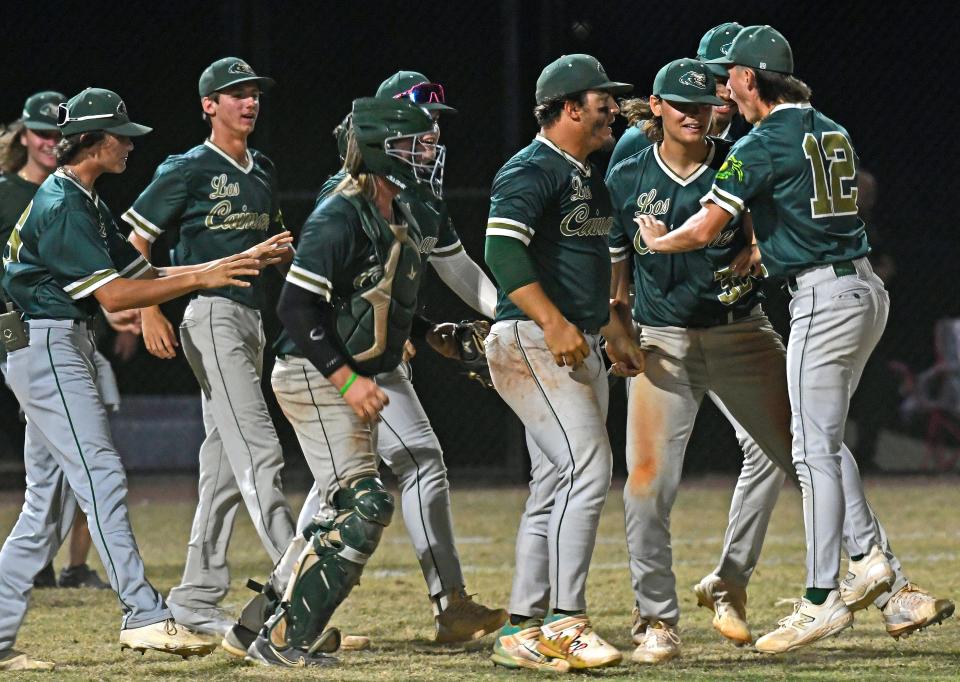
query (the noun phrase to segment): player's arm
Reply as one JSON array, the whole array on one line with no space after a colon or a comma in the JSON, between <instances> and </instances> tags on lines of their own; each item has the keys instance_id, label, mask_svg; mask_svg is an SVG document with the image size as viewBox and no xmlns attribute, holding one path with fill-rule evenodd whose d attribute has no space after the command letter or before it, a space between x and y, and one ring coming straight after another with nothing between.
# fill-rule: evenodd
<instances>
[{"instance_id":1,"label":"player's arm","mask_svg":"<svg viewBox=\"0 0 960 682\"><path fill-rule=\"evenodd\" d=\"M742 227L747 244L731 261L730 266L736 276L761 276L765 272L761 260L761 255L753 227L752 214L748 211L742 215Z\"/></svg>"},{"instance_id":2,"label":"player's arm","mask_svg":"<svg viewBox=\"0 0 960 682\"><path fill-rule=\"evenodd\" d=\"M444 283L465 303L481 314L491 319L495 317L496 297L496 287L483 271L461 247L456 252L446 255L435 250L430 262Z\"/></svg>"},{"instance_id":3,"label":"player's arm","mask_svg":"<svg viewBox=\"0 0 960 682\"><path fill-rule=\"evenodd\" d=\"M605 340L605 349L609 358L614 364L614 372L620 376L635 376L643 371L645 364L643 352L635 340L629 306L629 258L612 262L611 277L610 317L607 324L599 331Z\"/></svg>"},{"instance_id":4,"label":"player's arm","mask_svg":"<svg viewBox=\"0 0 960 682\"><path fill-rule=\"evenodd\" d=\"M641 215L634 219L639 227L643 241L650 250L657 253L674 253L691 251L703 248L714 240L733 218L729 212L712 202L707 202L698 212L686 220L680 227L669 232L663 222L649 215Z\"/></svg>"}]
</instances>

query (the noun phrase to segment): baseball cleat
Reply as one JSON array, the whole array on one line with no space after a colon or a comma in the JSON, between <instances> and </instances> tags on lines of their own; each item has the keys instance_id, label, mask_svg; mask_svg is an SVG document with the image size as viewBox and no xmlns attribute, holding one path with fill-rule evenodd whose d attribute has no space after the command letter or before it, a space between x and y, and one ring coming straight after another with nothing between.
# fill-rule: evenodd
<instances>
[{"instance_id":1,"label":"baseball cleat","mask_svg":"<svg viewBox=\"0 0 960 682\"><path fill-rule=\"evenodd\" d=\"M752 643L752 636L746 618L746 588L725 581L716 575L712 574L703 578L693 589L697 597L698 605L715 611L712 623L714 629L737 646L743 646Z\"/></svg>"},{"instance_id":2,"label":"baseball cleat","mask_svg":"<svg viewBox=\"0 0 960 682\"><path fill-rule=\"evenodd\" d=\"M94 570L90 569L86 562L77 566L63 568L60 573L57 584L61 588L82 588L105 589L111 589L111 585L103 581Z\"/></svg>"},{"instance_id":3,"label":"baseball cleat","mask_svg":"<svg viewBox=\"0 0 960 682\"><path fill-rule=\"evenodd\" d=\"M630 659L636 663L649 664L661 663L679 656L681 641L676 627L667 624L660 621L650 622L639 617L635 608L635 618L633 627L631 631L633 642L637 645Z\"/></svg>"},{"instance_id":4,"label":"baseball cleat","mask_svg":"<svg viewBox=\"0 0 960 682\"><path fill-rule=\"evenodd\" d=\"M132 649L141 653L150 650L179 655L185 658L192 656L205 656L217 648L217 643L209 638L194 633L171 618L166 620L141 627L125 629L121 631L119 639L121 650Z\"/></svg>"},{"instance_id":5,"label":"baseball cleat","mask_svg":"<svg viewBox=\"0 0 960 682\"><path fill-rule=\"evenodd\" d=\"M0 654L0 671L28 671L32 670L41 671L46 671L53 670L55 666L54 662L41 661L34 659L22 652L12 649Z\"/></svg>"},{"instance_id":6,"label":"baseball cleat","mask_svg":"<svg viewBox=\"0 0 960 682\"><path fill-rule=\"evenodd\" d=\"M368 636L356 635L343 635L340 644L340 651L359 651L369 649L371 646L371 640Z\"/></svg>"},{"instance_id":7,"label":"baseball cleat","mask_svg":"<svg viewBox=\"0 0 960 682\"><path fill-rule=\"evenodd\" d=\"M57 579L52 562L44 567L34 578L34 588L41 589L57 587Z\"/></svg>"},{"instance_id":8,"label":"baseball cleat","mask_svg":"<svg viewBox=\"0 0 960 682\"><path fill-rule=\"evenodd\" d=\"M884 554L878 546L873 546L868 554L859 561L849 561L847 576L841 581L839 588L840 596L851 612L857 611L867 607L877 598L885 592L889 591L895 579L895 574Z\"/></svg>"},{"instance_id":9,"label":"baseball cleat","mask_svg":"<svg viewBox=\"0 0 960 682\"><path fill-rule=\"evenodd\" d=\"M796 649L834 635L853 624L853 615L841 598L838 590L832 590L823 605L816 605L804 598L798 601L792 614L780 620L777 629L759 638L756 643L756 649L763 653L782 653Z\"/></svg>"},{"instance_id":10,"label":"baseball cleat","mask_svg":"<svg viewBox=\"0 0 960 682\"><path fill-rule=\"evenodd\" d=\"M250 646L257 639L258 633L251 630L239 623L235 623L227 632L224 636L220 644L221 648L231 655L240 658L245 658L247 655L247 650Z\"/></svg>"},{"instance_id":11,"label":"baseball cleat","mask_svg":"<svg viewBox=\"0 0 960 682\"><path fill-rule=\"evenodd\" d=\"M513 669L526 669L550 672L565 673L570 670L570 665L565 659L552 657L546 654L540 642L540 621L529 620L520 625L505 624L500 630L493 647L493 652L490 658L494 664Z\"/></svg>"},{"instance_id":12,"label":"baseball cleat","mask_svg":"<svg viewBox=\"0 0 960 682\"><path fill-rule=\"evenodd\" d=\"M909 583L892 596L882 610L884 620L887 632L896 639L934 624L938 624L953 614L955 609L954 603L947 599L937 599L918 586Z\"/></svg>"},{"instance_id":13,"label":"baseball cleat","mask_svg":"<svg viewBox=\"0 0 960 682\"><path fill-rule=\"evenodd\" d=\"M507 621L508 615L504 609L491 609L475 601L461 588L448 594L447 608L440 610L438 598L433 599L435 618L435 642L440 643L453 643L469 641L480 638L498 629Z\"/></svg>"},{"instance_id":14,"label":"baseball cleat","mask_svg":"<svg viewBox=\"0 0 960 682\"><path fill-rule=\"evenodd\" d=\"M617 665L623 659L620 651L605 641L593 631L589 618L585 615L568 616L564 615L549 616L541 628L540 642L542 651L555 658L564 658L572 669L589 669Z\"/></svg>"},{"instance_id":15,"label":"baseball cleat","mask_svg":"<svg viewBox=\"0 0 960 682\"><path fill-rule=\"evenodd\" d=\"M198 608L192 608L184 607L168 601L168 606L176 622L199 634L208 635L218 638L224 638L233 627L236 621L229 617L221 608L213 606Z\"/></svg>"},{"instance_id":16,"label":"baseball cleat","mask_svg":"<svg viewBox=\"0 0 960 682\"><path fill-rule=\"evenodd\" d=\"M326 667L338 665L338 659L318 650L313 652L293 647L277 648L269 638L261 635L257 637L247 650L245 661L265 666L286 667ZM325 648L321 643L319 648Z\"/></svg>"}]
</instances>

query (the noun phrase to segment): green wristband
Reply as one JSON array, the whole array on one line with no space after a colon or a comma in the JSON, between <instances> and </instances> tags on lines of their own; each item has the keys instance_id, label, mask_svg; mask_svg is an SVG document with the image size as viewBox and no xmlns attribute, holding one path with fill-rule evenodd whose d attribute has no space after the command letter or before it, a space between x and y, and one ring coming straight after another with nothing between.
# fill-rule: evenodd
<instances>
[{"instance_id":1,"label":"green wristband","mask_svg":"<svg viewBox=\"0 0 960 682\"><path fill-rule=\"evenodd\" d=\"M339 390L340 395L343 397L355 381L358 375L354 372L352 372L350 377L345 383Z\"/></svg>"}]
</instances>

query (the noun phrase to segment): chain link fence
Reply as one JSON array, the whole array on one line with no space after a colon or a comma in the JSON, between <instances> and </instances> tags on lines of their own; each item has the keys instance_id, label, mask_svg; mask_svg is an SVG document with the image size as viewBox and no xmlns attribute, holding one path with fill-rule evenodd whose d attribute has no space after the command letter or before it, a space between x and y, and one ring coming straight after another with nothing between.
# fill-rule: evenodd
<instances>
[{"instance_id":1,"label":"chain link fence","mask_svg":"<svg viewBox=\"0 0 960 682\"><path fill-rule=\"evenodd\" d=\"M66 11L59 22L9 35L2 120L15 120L24 97L35 91L52 87L70 93L92 84L120 91L134 117L155 126L155 133L138 142L125 175L104 178L99 190L117 215L129 205L165 156L195 146L205 134L195 89L197 76L208 63L229 53L245 57L257 71L276 77L279 86L265 97L253 145L271 155L280 170L286 223L296 231L312 207L316 190L337 165L336 145L330 133L356 97L372 94L381 80L400 68L420 70L446 87L449 100L460 112L442 120L448 154L445 190L463 245L481 263L488 190L497 168L536 133L532 113L534 84L542 66L564 52L587 52L599 57L613 79L635 82L639 95L647 94L657 69L671 59L694 54L701 34L721 22L770 23L792 41L798 75L814 89L814 106L848 127L864 165L876 181L869 217L875 261L889 287L893 307L887 331L869 366L851 412L859 428L857 455L867 469L883 459L881 451L911 440L921 467L933 457L930 443L956 444L956 420L948 401L936 409L914 402L915 411L906 417L901 407L911 390L910 377L949 358L951 333L934 334L938 319L960 316L953 290L959 246L947 199L960 195L956 174L947 169L955 156L954 115L935 98L942 91L949 102L949 70L940 56L960 15L957 9L936 3L892 4L844 1L821 7L803 3L739 2L733 10L714 1L652 6L617 0L591 4L542 0L461 3L457 2L269 3L240 0L219 3L115 6L93 23ZM413 380L454 471L522 481L526 467L521 426L497 396L460 375L456 365L420 345ZM182 354L172 361L153 359L141 346L127 348L106 332L100 345L114 363L122 392L128 395L180 396L200 393ZM733 471L741 460L731 428L711 405L705 404L687 454L688 470ZM423 298L428 317L455 321L475 316L432 275ZM22 435L10 394L4 390L0 407L6 461L19 460ZM623 471L625 409L622 384L613 388L609 426L619 471ZM297 441L270 396L268 359L264 384L290 462L299 461ZM786 331L786 296L771 283L766 309L780 331ZM10 2L6 17L33 16L36 4ZM942 396L957 379L947 370L930 390ZM163 306L172 321L180 320L185 300ZM276 337L277 322L269 309L264 317L269 337ZM283 282L271 273L268 286L275 296ZM161 262L169 243L155 246ZM97 13L96 2L84 6L87 13Z\"/></svg>"}]
</instances>

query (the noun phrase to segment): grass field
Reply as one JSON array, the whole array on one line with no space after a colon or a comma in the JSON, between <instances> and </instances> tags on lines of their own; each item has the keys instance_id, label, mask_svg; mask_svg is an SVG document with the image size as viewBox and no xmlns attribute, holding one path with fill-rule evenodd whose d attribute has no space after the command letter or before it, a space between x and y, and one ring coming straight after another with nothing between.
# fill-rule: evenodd
<instances>
[{"instance_id":1,"label":"grass field","mask_svg":"<svg viewBox=\"0 0 960 682\"><path fill-rule=\"evenodd\" d=\"M158 654L121 653L117 642L119 610L113 594L87 590L36 590L17 647L58 662L57 679L185 679L212 680L317 677L340 680L449 680L535 677L535 673L510 673L493 667L487 659L491 637L461 648L431 645L432 615L420 573L398 512L364 578L332 622L346 632L370 635L375 643L371 651L340 655L340 668L305 672L250 667L220 651L202 659L183 660ZM708 611L696 608L690 587L715 565L733 481L707 478L684 484L673 513L674 558L682 607L683 657L660 667L643 667L628 663L589 676L607 679L654 678L670 680L711 679L955 679L960 677L960 628L955 618L898 642L886 635L879 612L873 609L858 614L855 628L805 650L773 658L732 647L713 632ZM960 597L960 525L960 479L884 479L868 484L868 493L911 579L943 596ZM505 605L510 590L514 535L526 490L519 488L467 489L454 484L453 503L460 550L469 590L489 605ZM165 593L180 577L193 508L193 483L188 479L137 479L131 482L131 515L152 583ZM763 556L750 586L749 617L756 636L770 629L791 607L774 604L779 599L799 596L803 583L803 539L799 494L785 489L771 525ZM599 632L629 656L632 597L626 566L620 486L615 484L605 509L589 581L590 612ZM242 587L247 575L262 578L269 567L248 519L238 523L231 550L234 584L224 606L235 610L250 594ZM5 536L19 509L19 493L0 494L0 530ZM37 679L39 673L22 673L23 678ZM90 562L104 575L95 555Z\"/></svg>"}]
</instances>

